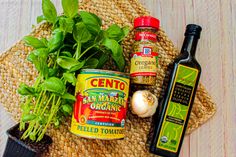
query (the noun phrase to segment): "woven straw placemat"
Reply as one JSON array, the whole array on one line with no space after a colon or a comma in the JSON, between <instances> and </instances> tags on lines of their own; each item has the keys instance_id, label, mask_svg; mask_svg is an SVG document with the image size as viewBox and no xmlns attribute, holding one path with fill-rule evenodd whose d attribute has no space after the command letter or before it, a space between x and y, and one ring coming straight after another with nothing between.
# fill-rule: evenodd
<instances>
[{"instance_id":1,"label":"woven straw placemat","mask_svg":"<svg viewBox=\"0 0 236 157\"><path fill-rule=\"evenodd\" d=\"M47 133L52 137L54 142L50 148L50 151L45 154L45 156L53 156L57 157L62 156L66 157L75 156L136 156L152 156L148 151L146 144L151 124L151 118L139 118L128 111L127 116L125 138L124 140L114 140L110 141L100 140L92 140L79 137L70 133L69 131L70 123L70 118L58 129L50 128ZM33 49L26 46L20 41L0 56L0 101L11 114L14 119L18 121L21 113L19 105L19 96L17 93L17 89L21 81L28 84L32 84L37 74L34 68L30 63L26 61L27 54ZM120 25L127 25L132 28L134 18L143 15L147 15L149 14L137 0L84 0L80 2L80 9L95 13L103 19L104 27L116 23ZM150 87L146 87L158 96L161 96L163 92L163 88L162 84L164 79L168 64L172 62L179 52L175 48L172 42L168 38L163 30L158 31L158 38L159 42L157 45L159 49L159 66L156 86ZM215 113L216 109L215 105L209 95L200 83L196 96L188 127L187 133L191 132L209 119ZM132 31L123 43L124 53L127 62L126 71L127 73L129 70L130 60L129 56L132 51L133 37L133 33ZM30 34L39 37L49 37L51 33L49 24L42 24Z\"/></svg>"}]
</instances>

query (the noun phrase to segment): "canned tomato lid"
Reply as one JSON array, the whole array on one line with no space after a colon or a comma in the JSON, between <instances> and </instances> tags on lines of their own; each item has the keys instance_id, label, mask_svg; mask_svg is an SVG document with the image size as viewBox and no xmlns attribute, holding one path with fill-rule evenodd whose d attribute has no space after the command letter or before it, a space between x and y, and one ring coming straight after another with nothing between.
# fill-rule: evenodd
<instances>
[{"instance_id":1,"label":"canned tomato lid","mask_svg":"<svg viewBox=\"0 0 236 157\"><path fill-rule=\"evenodd\" d=\"M130 78L130 74L129 73L125 73L117 71L106 70L96 69L82 69L80 73L81 74L88 74L86 73L95 74L103 74L112 75L128 78Z\"/></svg>"}]
</instances>

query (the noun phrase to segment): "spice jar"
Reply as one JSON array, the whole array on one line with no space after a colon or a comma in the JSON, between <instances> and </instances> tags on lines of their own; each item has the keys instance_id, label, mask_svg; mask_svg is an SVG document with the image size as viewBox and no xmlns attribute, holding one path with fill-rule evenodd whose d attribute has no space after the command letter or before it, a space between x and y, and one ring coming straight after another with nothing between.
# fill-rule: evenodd
<instances>
[{"instance_id":1,"label":"spice jar","mask_svg":"<svg viewBox=\"0 0 236 157\"><path fill-rule=\"evenodd\" d=\"M131 82L135 84L152 85L154 85L156 81L156 77L157 73L156 74L158 63L158 49L156 45L157 39L157 32L160 26L160 21L157 19L153 17L149 16L143 16L135 19L134 21L135 37L135 41L133 47L133 51L131 55L131 68L130 70Z\"/></svg>"}]
</instances>

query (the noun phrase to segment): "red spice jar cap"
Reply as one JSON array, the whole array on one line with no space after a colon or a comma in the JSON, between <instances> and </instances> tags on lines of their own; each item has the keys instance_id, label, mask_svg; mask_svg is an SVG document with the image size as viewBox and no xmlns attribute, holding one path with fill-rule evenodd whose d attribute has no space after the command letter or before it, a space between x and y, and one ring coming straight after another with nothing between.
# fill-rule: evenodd
<instances>
[{"instance_id":1,"label":"red spice jar cap","mask_svg":"<svg viewBox=\"0 0 236 157\"><path fill-rule=\"evenodd\" d=\"M159 19L155 18L151 16L143 16L136 18L134 21L134 28L141 27L152 27L158 29L160 28L160 23Z\"/></svg>"}]
</instances>

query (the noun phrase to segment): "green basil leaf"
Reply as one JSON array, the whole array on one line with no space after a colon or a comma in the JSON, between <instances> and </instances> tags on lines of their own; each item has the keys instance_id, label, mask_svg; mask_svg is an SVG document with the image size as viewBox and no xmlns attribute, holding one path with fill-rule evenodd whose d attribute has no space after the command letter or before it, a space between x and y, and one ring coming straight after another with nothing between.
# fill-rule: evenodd
<instances>
[{"instance_id":1,"label":"green basil leaf","mask_svg":"<svg viewBox=\"0 0 236 157\"><path fill-rule=\"evenodd\" d=\"M97 66L99 62L99 60L95 58L91 58L87 60L83 68L90 68L94 69L98 67Z\"/></svg>"},{"instance_id":2,"label":"green basil leaf","mask_svg":"<svg viewBox=\"0 0 236 157\"><path fill-rule=\"evenodd\" d=\"M97 25L90 24L86 24L87 29L88 29L93 36L95 36L101 31L101 27Z\"/></svg>"},{"instance_id":3,"label":"green basil leaf","mask_svg":"<svg viewBox=\"0 0 236 157\"><path fill-rule=\"evenodd\" d=\"M119 43L121 41L129 34L130 30L128 26L122 28L123 35L122 36L118 41Z\"/></svg>"},{"instance_id":4,"label":"green basil leaf","mask_svg":"<svg viewBox=\"0 0 236 157\"><path fill-rule=\"evenodd\" d=\"M71 114L73 110L71 105L67 104L66 104L62 105L62 107L63 111L69 114Z\"/></svg>"},{"instance_id":5,"label":"green basil leaf","mask_svg":"<svg viewBox=\"0 0 236 157\"><path fill-rule=\"evenodd\" d=\"M104 40L106 32L105 34L105 31L101 30L97 35L94 41L94 42L98 43L98 45Z\"/></svg>"},{"instance_id":6,"label":"green basil leaf","mask_svg":"<svg viewBox=\"0 0 236 157\"><path fill-rule=\"evenodd\" d=\"M72 58L72 56L71 52L67 51L65 51L61 52L62 57L63 56L66 56Z\"/></svg>"},{"instance_id":7,"label":"green basil leaf","mask_svg":"<svg viewBox=\"0 0 236 157\"><path fill-rule=\"evenodd\" d=\"M39 48L41 49L37 49L33 51L28 55L27 60L33 63L34 64L36 69L46 78L48 77L48 71L49 73L47 62L48 53L48 49L46 48Z\"/></svg>"},{"instance_id":8,"label":"green basil leaf","mask_svg":"<svg viewBox=\"0 0 236 157\"><path fill-rule=\"evenodd\" d=\"M24 122L28 122L33 120L37 117L35 116L37 115L31 114L27 115L23 115L22 118L23 123Z\"/></svg>"},{"instance_id":9,"label":"green basil leaf","mask_svg":"<svg viewBox=\"0 0 236 157\"><path fill-rule=\"evenodd\" d=\"M114 24L110 26L106 31L107 37L111 39L113 39L117 41L118 41L122 38L124 34L123 35L123 30L116 24Z\"/></svg>"},{"instance_id":10,"label":"green basil leaf","mask_svg":"<svg viewBox=\"0 0 236 157\"><path fill-rule=\"evenodd\" d=\"M48 91L62 95L65 93L66 89L65 85L64 84L59 78L55 77L51 77L47 79L42 83L42 88L47 91Z\"/></svg>"},{"instance_id":11,"label":"green basil leaf","mask_svg":"<svg viewBox=\"0 0 236 157\"><path fill-rule=\"evenodd\" d=\"M76 85L76 78L74 73L70 73L66 72L67 73L63 73L63 76L66 81L70 83L74 86Z\"/></svg>"},{"instance_id":12,"label":"green basil leaf","mask_svg":"<svg viewBox=\"0 0 236 157\"><path fill-rule=\"evenodd\" d=\"M18 89L18 93L21 95L33 95L37 94L35 93L35 89L33 87L29 87L29 86L23 83L21 83Z\"/></svg>"},{"instance_id":13,"label":"green basil leaf","mask_svg":"<svg viewBox=\"0 0 236 157\"><path fill-rule=\"evenodd\" d=\"M50 77L55 76L57 75L58 71L58 69L56 68L49 68L48 76Z\"/></svg>"},{"instance_id":14,"label":"green basil leaf","mask_svg":"<svg viewBox=\"0 0 236 157\"><path fill-rule=\"evenodd\" d=\"M80 70L84 65L85 63L85 60L82 61L78 64L74 66L68 71L73 72Z\"/></svg>"},{"instance_id":15,"label":"green basil leaf","mask_svg":"<svg viewBox=\"0 0 236 157\"><path fill-rule=\"evenodd\" d=\"M125 62L123 54L123 52L122 48L117 41L113 39L105 38L103 41L102 45L103 45L108 49L111 51L111 55L113 59L121 72L122 71L124 70Z\"/></svg>"},{"instance_id":16,"label":"green basil leaf","mask_svg":"<svg viewBox=\"0 0 236 157\"><path fill-rule=\"evenodd\" d=\"M69 32L67 33L72 33L74 25L74 21L72 19L68 18L60 18L59 20L60 30L66 32L66 33Z\"/></svg>"},{"instance_id":17,"label":"green basil leaf","mask_svg":"<svg viewBox=\"0 0 236 157\"><path fill-rule=\"evenodd\" d=\"M48 42L46 38L42 38L40 41L44 43L45 47L47 46Z\"/></svg>"},{"instance_id":18,"label":"green basil leaf","mask_svg":"<svg viewBox=\"0 0 236 157\"><path fill-rule=\"evenodd\" d=\"M27 60L30 61L30 62L35 64L36 59L37 61L37 57L33 52L33 51L27 56Z\"/></svg>"},{"instance_id":19,"label":"green basil leaf","mask_svg":"<svg viewBox=\"0 0 236 157\"><path fill-rule=\"evenodd\" d=\"M129 29L128 25L127 27L120 28L117 24L114 24L112 25L107 29L105 33L106 33L106 37L112 39L113 39L119 42L123 40L128 34L129 33Z\"/></svg>"},{"instance_id":20,"label":"green basil leaf","mask_svg":"<svg viewBox=\"0 0 236 157\"><path fill-rule=\"evenodd\" d=\"M79 65L79 62L73 58L64 56L61 56L57 58L57 64L64 69L70 70L72 67L77 65L78 63Z\"/></svg>"},{"instance_id":21,"label":"green basil leaf","mask_svg":"<svg viewBox=\"0 0 236 157\"><path fill-rule=\"evenodd\" d=\"M78 0L62 0L62 5L64 13L66 16L72 18L78 14Z\"/></svg>"},{"instance_id":22,"label":"green basil leaf","mask_svg":"<svg viewBox=\"0 0 236 157\"><path fill-rule=\"evenodd\" d=\"M35 141L36 139L36 134L34 132L30 132L29 137L31 141Z\"/></svg>"},{"instance_id":23,"label":"green basil leaf","mask_svg":"<svg viewBox=\"0 0 236 157\"><path fill-rule=\"evenodd\" d=\"M66 69L72 72L75 71L76 71L82 68L84 64L84 62L80 62L76 60L73 58L68 57L64 56L61 56L57 58L57 61L58 65L64 69Z\"/></svg>"},{"instance_id":24,"label":"green basil leaf","mask_svg":"<svg viewBox=\"0 0 236 157\"><path fill-rule=\"evenodd\" d=\"M102 23L100 18L94 14L89 12L84 11L80 11L79 13L82 19L82 20L86 25L89 24L101 26Z\"/></svg>"},{"instance_id":25,"label":"green basil leaf","mask_svg":"<svg viewBox=\"0 0 236 157\"><path fill-rule=\"evenodd\" d=\"M71 100L75 101L76 100L75 96L69 93L66 93L60 97L64 98L63 99Z\"/></svg>"},{"instance_id":26,"label":"green basil leaf","mask_svg":"<svg viewBox=\"0 0 236 157\"><path fill-rule=\"evenodd\" d=\"M46 60L48 56L49 52L47 48L41 48L37 49L31 52L32 53L33 53L38 57L44 59L42 60Z\"/></svg>"},{"instance_id":27,"label":"green basil leaf","mask_svg":"<svg viewBox=\"0 0 236 157\"><path fill-rule=\"evenodd\" d=\"M38 119L39 124L41 125L45 125L47 122L44 116L39 116Z\"/></svg>"},{"instance_id":28,"label":"green basil leaf","mask_svg":"<svg viewBox=\"0 0 236 157\"><path fill-rule=\"evenodd\" d=\"M48 42L49 53L50 52L51 52L55 51L62 46L64 40L64 36L63 32L58 29L57 29L53 31L53 35L52 36Z\"/></svg>"},{"instance_id":29,"label":"green basil leaf","mask_svg":"<svg viewBox=\"0 0 236 157\"><path fill-rule=\"evenodd\" d=\"M47 19L42 15L40 16L38 16L37 19L37 24L41 23L43 21Z\"/></svg>"},{"instance_id":30,"label":"green basil leaf","mask_svg":"<svg viewBox=\"0 0 236 157\"><path fill-rule=\"evenodd\" d=\"M25 36L23 39L23 40L27 46L31 46L36 49L41 48L45 48L46 46L43 42L36 38L32 36Z\"/></svg>"},{"instance_id":31,"label":"green basil leaf","mask_svg":"<svg viewBox=\"0 0 236 157\"><path fill-rule=\"evenodd\" d=\"M53 3L49 0L42 0L42 8L44 17L46 18L48 22L55 24L56 23L57 13L56 9Z\"/></svg>"},{"instance_id":32,"label":"green basil leaf","mask_svg":"<svg viewBox=\"0 0 236 157\"><path fill-rule=\"evenodd\" d=\"M27 103L24 103L20 105L21 111L22 109L22 114L29 114L31 110L32 106L34 106L34 105L30 103L31 104Z\"/></svg>"},{"instance_id":33,"label":"green basil leaf","mask_svg":"<svg viewBox=\"0 0 236 157\"><path fill-rule=\"evenodd\" d=\"M100 32L101 28L101 23L102 25L101 19L97 16L95 14L84 11L80 11L80 15L84 24L85 24L87 28L92 34L96 35Z\"/></svg>"},{"instance_id":34,"label":"green basil leaf","mask_svg":"<svg viewBox=\"0 0 236 157\"><path fill-rule=\"evenodd\" d=\"M74 39L78 42L84 43L90 40L91 39L91 35L87 28L83 22L80 22L76 24L74 29L73 31L73 35Z\"/></svg>"},{"instance_id":35,"label":"green basil leaf","mask_svg":"<svg viewBox=\"0 0 236 157\"><path fill-rule=\"evenodd\" d=\"M96 14L90 13L90 15L92 15L96 20L98 25L101 26L102 26L102 22L101 18L99 18Z\"/></svg>"},{"instance_id":36,"label":"green basil leaf","mask_svg":"<svg viewBox=\"0 0 236 157\"><path fill-rule=\"evenodd\" d=\"M103 67L105 64L109 59L109 55L105 53L102 53L99 58L99 62L97 66L98 69L104 68Z\"/></svg>"},{"instance_id":37,"label":"green basil leaf","mask_svg":"<svg viewBox=\"0 0 236 157\"><path fill-rule=\"evenodd\" d=\"M56 128L58 128L60 124L60 122L57 118L55 121L54 119L54 124Z\"/></svg>"},{"instance_id":38,"label":"green basil leaf","mask_svg":"<svg viewBox=\"0 0 236 157\"><path fill-rule=\"evenodd\" d=\"M48 69L46 62L46 60L44 60L41 58L39 58L33 51L28 55L27 60L33 63L35 67L38 71L39 73L41 72L46 79L47 75Z\"/></svg>"},{"instance_id":39,"label":"green basil leaf","mask_svg":"<svg viewBox=\"0 0 236 157\"><path fill-rule=\"evenodd\" d=\"M126 37L129 33L130 32L130 28L127 26L123 27L122 29L124 37Z\"/></svg>"},{"instance_id":40,"label":"green basil leaf","mask_svg":"<svg viewBox=\"0 0 236 157\"><path fill-rule=\"evenodd\" d=\"M41 65L42 69L41 67L40 72L41 72L43 77L46 79L48 78L48 76L49 70L46 62L46 65L44 61L42 67Z\"/></svg>"}]
</instances>

